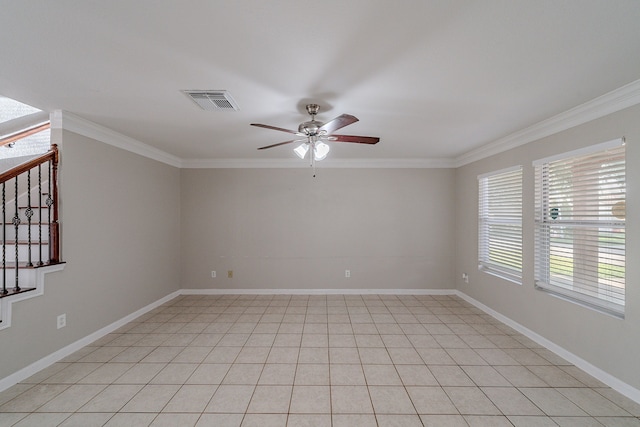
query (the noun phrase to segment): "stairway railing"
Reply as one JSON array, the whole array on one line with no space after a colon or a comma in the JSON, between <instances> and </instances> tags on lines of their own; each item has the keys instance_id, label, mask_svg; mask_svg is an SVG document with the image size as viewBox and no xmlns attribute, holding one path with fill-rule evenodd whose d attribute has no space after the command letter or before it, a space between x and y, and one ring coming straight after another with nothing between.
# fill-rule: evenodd
<instances>
[{"instance_id":1,"label":"stairway railing","mask_svg":"<svg viewBox=\"0 0 640 427\"><path fill-rule=\"evenodd\" d=\"M2 221L1 243L2 257L0 268L2 283L0 298L30 290L20 286L20 269L32 268L60 263L60 239L58 217L58 195L57 178L59 158L58 147L54 144L48 152L21 164L5 172L0 174L1 209ZM34 262L33 246L38 247L38 253ZM13 287L8 286L8 280L13 280ZM47 254L43 254L44 245L48 248ZM15 274L12 279L7 278L10 273ZM36 184L32 186L32 179L37 180ZM7 261L8 254L14 261ZM26 207L18 204L26 202ZM32 235L37 232L37 239ZM27 250L20 251L21 246ZM43 230L46 235L46 241L43 235ZM32 193L37 193L35 198ZM8 250L14 253L9 254Z\"/></svg>"}]
</instances>

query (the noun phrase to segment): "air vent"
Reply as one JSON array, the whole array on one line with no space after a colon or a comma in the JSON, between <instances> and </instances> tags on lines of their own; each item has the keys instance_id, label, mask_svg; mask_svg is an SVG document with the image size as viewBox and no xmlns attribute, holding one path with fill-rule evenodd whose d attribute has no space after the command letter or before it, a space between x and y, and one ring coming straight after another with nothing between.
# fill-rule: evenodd
<instances>
[{"instance_id":1,"label":"air vent","mask_svg":"<svg viewBox=\"0 0 640 427\"><path fill-rule=\"evenodd\" d=\"M237 111L239 108L236 102L226 90L187 90L189 91L182 91L187 95L198 105L203 109L209 111L227 110L228 111L232 110Z\"/></svg>"}]
</instances>

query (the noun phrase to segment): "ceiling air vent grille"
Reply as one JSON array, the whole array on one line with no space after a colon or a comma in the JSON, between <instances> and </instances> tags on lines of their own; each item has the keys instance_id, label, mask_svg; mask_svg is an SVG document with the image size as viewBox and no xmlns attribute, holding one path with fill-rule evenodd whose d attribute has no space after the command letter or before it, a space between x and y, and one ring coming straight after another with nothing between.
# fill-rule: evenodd
<instances>
[{"instance_id":1,"label":"ceiling air vent grille","mask_svg":"<svg viewBox=\"0 0 640 427\"><path fill-rule=\"evenodd\" d=\"M198 105L203 109L208 111L229 110L237 111L239 108L236 102L226 90L196 90L192 91L183 91L188 96Z\"/></svg>"}]
</instances>

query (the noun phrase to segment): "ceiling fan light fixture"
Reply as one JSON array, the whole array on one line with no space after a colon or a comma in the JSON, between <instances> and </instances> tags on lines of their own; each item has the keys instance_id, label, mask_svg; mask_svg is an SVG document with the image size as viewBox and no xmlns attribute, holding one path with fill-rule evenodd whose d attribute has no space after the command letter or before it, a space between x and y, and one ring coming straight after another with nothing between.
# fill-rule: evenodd
<instances>
[{"instance_id":1,"label":"ceiling fan light fixture","mask_svg":"<svg viewBox=\"0 0 640 427\"><path fill-rule=\"evenodd\" d=\"M308 145L309 144L305 142L300 145L293 150L296 155L301 159L304 159L308 150L309 150Z\"/></svg>"},{"instance_id":2,"label":"ceiling fan light fixture","mask_svg":"<svg viewBox=\"0 0 640 427\"><path fill-rule=\"evenodd\" d=\"M320 143L315 144L314 151L314 157L316 161L320 161L325 159L327 156L330 150L330 146L327 144L323 142L318 142Z\"/></svg>"}]
</instances>

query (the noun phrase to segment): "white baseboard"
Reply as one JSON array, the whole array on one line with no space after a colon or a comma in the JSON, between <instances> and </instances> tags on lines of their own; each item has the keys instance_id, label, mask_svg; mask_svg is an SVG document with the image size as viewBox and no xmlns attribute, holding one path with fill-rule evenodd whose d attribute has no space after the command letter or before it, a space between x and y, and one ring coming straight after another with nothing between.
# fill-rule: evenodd
<instances>
[{"instance_id":1,"label":"white baseboard","mask_svg":"<svg viewBox=\"0 0 640 427\"><path fill-rule=\"evenodd\" d=\"M12 374L0 380L0 392L7 389L12 386L70 355L76 351L90 344L100 338L114 331L135 319L170 300L180 295L180 291L176 291L154 302L83 338L47 356Z\"/></svg>"},{"instance_id":2,"label":"white baseboard","mask_svg":"<svg viewBox=\"0 0 640 427\"><path fill-rule=\"evenodd\" d=\"M640 403L640 390L637 389L606 372L540 335L507 317L499 313L471 297L456 289L456 294L466 301L472 304L483 311L544 347L553 352L587 373L635 402Z\"/></svg>"}]
</instances>

